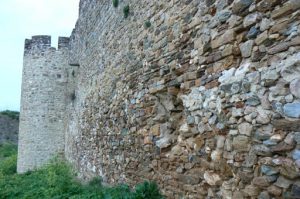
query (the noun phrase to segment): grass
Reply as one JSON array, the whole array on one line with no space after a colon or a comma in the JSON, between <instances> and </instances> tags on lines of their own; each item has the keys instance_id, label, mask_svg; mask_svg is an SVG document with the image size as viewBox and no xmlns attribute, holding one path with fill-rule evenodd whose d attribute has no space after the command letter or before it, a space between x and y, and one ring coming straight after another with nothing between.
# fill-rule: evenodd
<instances>
[{"instance_id":1,"label":"grass","mask_svg":"<svg viewBox=\"0 0 300 199\"><path fill-rule=\"evenodd\" d=\"M77 180L75 178L75 173L70 168L70 166L63 161L59 160L54 160L49 164L38 170L21 174L16 174L17 151L16 146L9 144L5 144L0 146L0 199L32 199L37 198L50 199L162 199L163 197L160 193L156 184L152 182L145 182L136 186L134 190L132 190L126 185L120 185L113 187L106 187L102 185L100 178L96 178L84 186Z\"/></svg>"},{"instance_id":2,"label":"grass","mask_svg":"<svg viewBox=\"0 0 300 199\"><path fill-rule=\"evenodd\" d=\"M118 7L119 3L119 0L112 0L113 5L114 7Z\"/></svg>"},{"instance_id":3,"label":"grass","mask_svg":"<svg viewBox=\"0 0 300 199\"><path fill-rule=\"evenodd\" d=\"M126 19L129 15L130 8L129 5L126 5L123 9L124 18Z\"/></svg>"},{"instance_id":4,"label":"grass","mask_svg":"<svg viewBox=\"0 0 300 199\"><path fill-rule=\"evenodd\" d=\"M4 115L10 117L12 119L20 120L19 119L19 112L15 111L5 110L6 111L2 111L1 110L0 115Z\"/></svg>"},{"instance_id":5,"label":"grass","mask_svg":"<svg viewBox=\"0 0 300 199\"><path fill-rule=\"evenodd\" d=\"M144 27L146 28L150 28L151 27L151 23L148 19L146 22L145 20Z\"/></svg>"}]
</instances>

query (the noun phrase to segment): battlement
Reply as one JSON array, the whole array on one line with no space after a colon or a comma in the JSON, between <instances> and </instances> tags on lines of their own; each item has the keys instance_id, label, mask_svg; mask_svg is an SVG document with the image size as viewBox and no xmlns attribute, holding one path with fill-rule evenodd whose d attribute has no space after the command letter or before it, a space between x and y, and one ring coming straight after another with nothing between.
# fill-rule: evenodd
<instances>
[{"instance_id":1,"label":"battlement","mask_svg":"<svg viewBox=\"0 0 300 199\"><path fill-rule=\"evenodd\" d=\"M42 52L50 48L52 48L51 45L51 36L47 35L35 35L37 36L32 36L32 38L30 39L25 39L24 52L24 54L29 54L29 53L34 51L37 52ZM58 49L65 48L69 47L69 43L70 39L69 37L59 37L58 40Z\"/></svg>"},{"instance_id":2,"label":"battlement","mask_svg":"<svg viewBox=\"0 0 300 199\"><path fill-rule=\"evenodd\" d=\"M69 47L70 37L59 37L58 40L58 49L64 48L68 48Z\"/></svg>"}]
</instances>

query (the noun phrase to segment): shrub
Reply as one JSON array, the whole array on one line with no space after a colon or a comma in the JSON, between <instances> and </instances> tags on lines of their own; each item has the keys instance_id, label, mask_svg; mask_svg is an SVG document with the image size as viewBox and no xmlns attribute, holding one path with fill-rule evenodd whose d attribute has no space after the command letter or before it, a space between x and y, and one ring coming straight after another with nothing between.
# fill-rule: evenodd
<instances>
[{"instance_id":1,"label":"shrub","mask_svg":"<svg viewBox=\"0 0 300 199\"><path fill-rule=\"evenodd\" d=\"M12 119L20 120L19 119L19 112L15 111L4 110L6 111L1 111L0 114L3 115L10 117Z\"/></svg>"},{"instance_id":2,"label":"shrub","mask_svg":"<svg viewBox=\"0 0 300 199\"><path fill-rule=\"evenodd\" d=\"M5 144L0 144L0 160L4 158L6 158L14 155L17 154L17 146L13 144L9 143L3 143Z\"/></svg>"},{"instance_id":3,"label":"shrub","mask_svg":"<svg viewBox=\"0 0 300 199\"><path fill-rule=\"evenodd\" d=\"M160 193L157 184L153 182L149 182L145 181L145 182L136 186L135 191L135 199L142 199L146 198L157 199L162 199L163 197Z\"/></svg>"},{"instance_id":4,"label":"shrub","mask_svg":"<svg viewBox=\"0 0 300 199\"><path fill-rule=\"evenodd\" d=\"M0 199L13 199L18 198L22 199L29 198L58 199L127 199L159 199L163 198L159 192L157 185L155 183L145 182L143 184L137 185L134 191L131 190L128 185L124 184L112 187L103 187L101 178L95 178L87 184L83 185L75 178L75 174L67 163L58 158L53 160L47 165L37 170L28 172L24 174L16 174L16 166L17 160L16 147L11 145L0 145L0 157L5 158L0 161Z\"/></svg>"},{"instance_id":5,"label":"shrub","mask_svg":"<svg viewBox=\"0 0 300 199\"><path fill-rule=\"evenodd\" d=\"M129 15L130 8L129 5L126 5L123 9L124 18L127 18Z\"/></svg>"},{"instance_id":6,"label":"shrub","mask_svg":"<svg viewBox=\"0 0 300 199\"><path fill-rule=\"evenodd\" d=\"M5 160L0 161L0 173L2 173L4 175L11 175L16 173L17 166L16 168L17 162L17 155L15 154L8 157L4 159Z\"/></svg>"},{"instance_id":7,"label":"shrub","mask_svg":"<svg viewBox=\"0 0 300 199\"><path fill-rule=\"evenodd\" d=\"M119 0L112 0L113 5L114 7L118 7L119 3Z\"/></svg>"},{"instance_id":8,"label":"shrub","mask_svg":"<svg viewBox=\"0 0 300 199\"><path fill-rule=\"evenodd\" d=\"M151 27L151 23L148 19L146 22L145 20L144 27L146 28L150 28Z\"/></svg>"}]
</instances>

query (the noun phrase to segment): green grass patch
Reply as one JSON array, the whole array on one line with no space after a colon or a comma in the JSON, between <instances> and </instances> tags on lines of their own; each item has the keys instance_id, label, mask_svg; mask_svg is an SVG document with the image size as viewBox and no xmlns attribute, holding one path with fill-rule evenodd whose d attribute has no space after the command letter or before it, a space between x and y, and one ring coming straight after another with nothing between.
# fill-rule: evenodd
<instances>
[{"instance_id":1,"label":"green grass patch","mask_svg":"<svg viewBox=\"0 0 300 199\"><path fill-rule=\"evenodd\" d=\"M9 143L3 143L5 144L0 144L0 160L2 160L4 158L10 157L17 154L17 146L13 144Z\"/></svg>"},{"instance_id":2,"label":"green grass patch","mask_svg":"<svg viewBox=\"0 0 300 199\"><path fill-rule=\"evenodd\" d=\"M160 193L156 184L152 182L145 182L141 184L138 184L134 190L130 189L128 185L121 185L110 187L103 186L102 182L100 178L96 178L87 184L83 185L75 178L75 174L71 169L69 165L63 161L58 159L54 160L49 164L38 170L21 174L16 174L17 153L16 146L9 144L4 145L0 145L0 170L0 199L30 199L34 198L53 199L162 199L163 197Z\"/></svg>"}]
</instances>

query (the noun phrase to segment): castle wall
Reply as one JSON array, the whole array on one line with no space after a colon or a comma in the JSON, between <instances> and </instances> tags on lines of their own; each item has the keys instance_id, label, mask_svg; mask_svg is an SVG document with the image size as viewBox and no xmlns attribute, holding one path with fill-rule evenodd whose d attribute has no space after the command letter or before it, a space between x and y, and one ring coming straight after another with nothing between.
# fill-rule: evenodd
<instances>
[{"instance_id":1,"label":"castle wall","mask_svg":"<svg viewBox=\"0 0 300 199\"><path fill-rule=\"evenodd\" d=\"M144 1L132 0L120 1L119 6L115 9L110 0L81 0L79 18L71 36L69 56L69 63L76 68L72 86L67 88L69 92L75 91L75 98L66 104L65 156L79 172L80 178L89 179L100 175L107 184L127 183L133 185L144 180L155 180L168 198L264 198L272 197L279 198L299 197L300 183L299 169L300 165L300 125L300 84L300 53L299 9L300 4L299 0L263 0L259 1L247 0L217 0L209 1L189 0L185 1L173 0L168 1L148 0ZM126 20L122 10L128 3L131 12ZM150 27L144 25L149 21Z\"/></svg>"},{"instance_id":2,"label":"castle wall","mask_svg":"<svg viewBox=\"0 0 300 199\"><path fill-rule=\"evenodd\" d=\"M22 86L20 125L18 157L18 172L21 173L37 168L44 164L56 155L64 153L64 138L65 118L66 100L67 94L66 90L67 80L68 52L67 47L69 39L59 38L58 50L51 47L51 40L50 36L35 36L30 40L26 40L25 45L23 73Z\"/></svg>"},{"instance_id":3,"label":"castle wall","mask_svg":"<svg viewBox=\"0 0 300 199\"><path fill-rule=\"evenodd\" d=\"M219 197L228 198L258 197L258 195L270 195L279 197L296 191L299 167L298 158L292 155L299 152L296 139L299 129L299 116L290 115L291 106L299 108L299 96L293 94L294 88L290 78L286 78L284 70L299 61L299 25L298 1L261 1L256 3L250 0L218 1L120 1L118 8L114 8L110 1L98 1L87 0L81 1L80 14L73 36L75 48L70 50L79 58L78 100L75 104L75 113L69 129L68 157L78 169L83 179L99 175L109 184L124 182L133 185L146 179L157 181L167 198L178 198L182 196L189 198ZM122 9L129 3L131 12L128 19L124 19ZM151 23L151 27L145 29L145 23L148 19Z\"/></svg>"}]
</instances>

